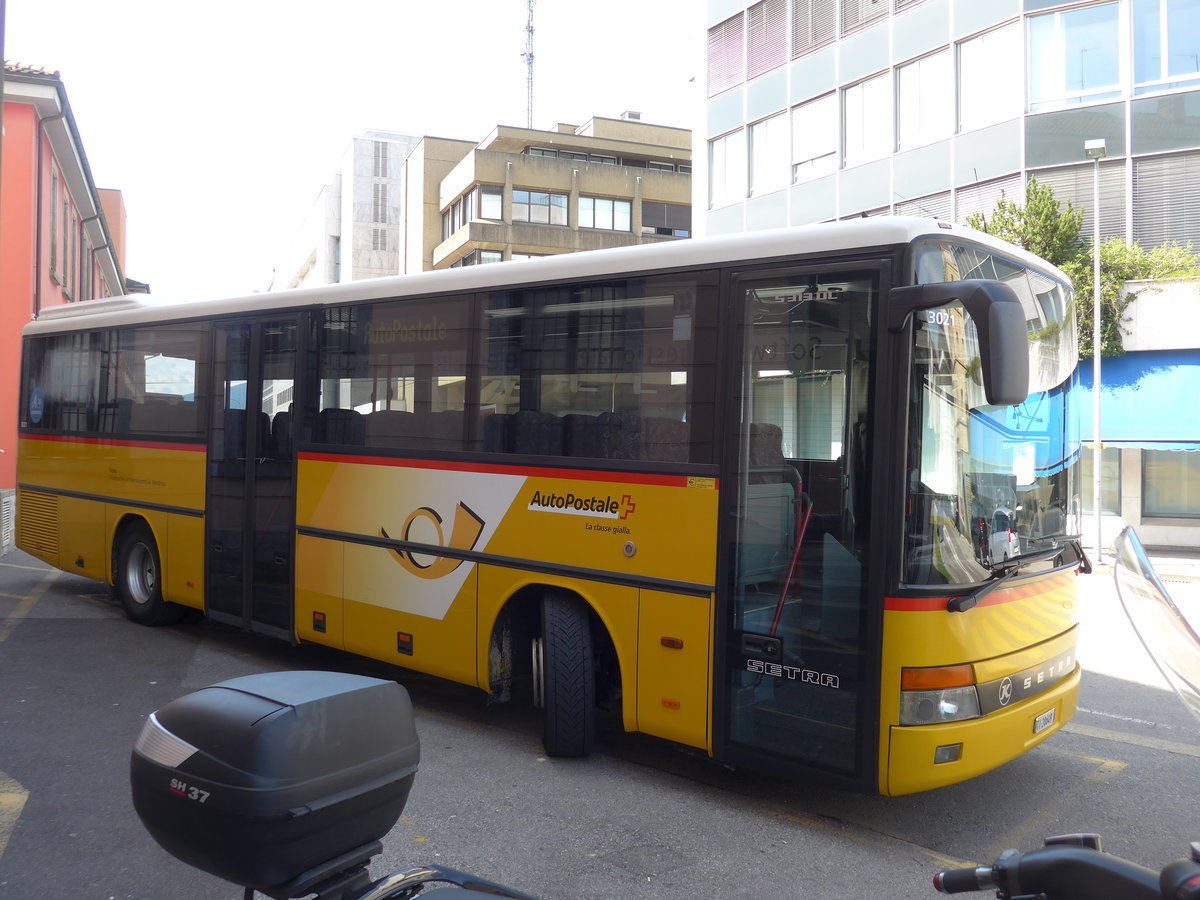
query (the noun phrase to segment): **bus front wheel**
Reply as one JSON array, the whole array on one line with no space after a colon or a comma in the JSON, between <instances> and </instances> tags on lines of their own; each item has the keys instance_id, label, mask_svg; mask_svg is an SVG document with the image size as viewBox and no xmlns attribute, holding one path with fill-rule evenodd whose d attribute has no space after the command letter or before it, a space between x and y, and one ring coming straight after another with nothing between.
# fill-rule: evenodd
<instances>
[{"instance_id":1,"label":"bus front wheel","mask_svg":"<svg viewBox=\"0 0 1200 900\"><path fill-rule=\"evenodd\" d=\"M154 538L148 527L143 524L136 524L123 531L117 548L115 587L127 617L137 623L150 626L170 624L178 621L185 611L183 607L163 600L161 578L162 572L160 559Z\"/></svg>"},{"instance_id":2,"label":"bus front wheel","mask_svg":"<svg viewBox=\"0 0 1200 900\"><path fill-rule=\"evenodd\" d=\"M554 757L583 757L590 752L594 735L595 705L595 671L590 617L585 606L569 597L551 593L542 599L542 636L534 644L534 670L535 692L544 708L543 744L548 755Z\"/></svg>"}]
</instances>

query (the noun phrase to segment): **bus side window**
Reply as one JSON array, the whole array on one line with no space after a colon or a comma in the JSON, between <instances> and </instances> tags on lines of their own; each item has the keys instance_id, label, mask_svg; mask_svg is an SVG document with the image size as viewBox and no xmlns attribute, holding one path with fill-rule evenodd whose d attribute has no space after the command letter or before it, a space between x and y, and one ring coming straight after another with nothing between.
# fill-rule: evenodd
<instances>
[{"instance_id":1,"label":"bus side window","mask_svg":"<svg viewBox=\"0 0 1200 900\"><path fill-rule=\"evenodd\" d=\"M271 442L273 449L273 455L275 459L286 461L292 459L292 437L291 433L292 421L292 415L290 409L277 412L271 421Z\"/></svg>"},{"instance_id":2,"label":"bus side window","mask_svg":"<svg viewBox=\"0 0 1200 900\"><path fill-rule=\"evenodd\" d=\"M365 428L362 414L354 410L331 407L320 411L317 426L317 442L353 446L362 446L365 441Z\"/></svg>"}]
</instances>

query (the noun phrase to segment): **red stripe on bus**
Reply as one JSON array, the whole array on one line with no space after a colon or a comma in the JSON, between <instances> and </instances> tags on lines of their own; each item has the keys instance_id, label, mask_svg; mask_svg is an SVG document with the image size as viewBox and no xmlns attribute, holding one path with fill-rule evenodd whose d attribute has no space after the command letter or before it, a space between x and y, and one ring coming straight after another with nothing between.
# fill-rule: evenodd
<instances>
[{"instance_id":1,"label":"red stripe on bus","mask_svg":"<svg viewBox=\"0 0 1200 900\"><path fill-rule=\"evenodd\" d=\"M22 434L19 439L55 443L64 443L100 446L114 446L161 450L178 450L190 452L203 452L207 449L204 444L177 443L99 438L63 435L34 435Z\"/></svg>"},{"instance_id":2,"label":"red stripe on bus","mask_svg":"<svg viewBox=\"0 0 1200 900\"><path fill-rule=\"evenodd\" d=\"M512 475L569 480L580 480L600 482L680 487L687 487L688 476L606 472L582 469L578 470L497 464L481 464L381 457L346 456L332 453L303 452L299 454L301 461L308 461L349 464L399 467L419 469ZM717 485L717 478L711 478L715 489Z\"/></svg>"},{"instance_id":3,"label":"red stripe on bus","mask_svg":"<svg viewBox=\"0 0 1200 900\"><path fill-rule=\"evenodd\" d=\"M1041 580L1036 584L1025 586L1017 586L993 592L978 602L979 607L996 606L1027 599L1044 597L1061 588L1066 588L1075 576L1074 570L1053 576L1050 580ZM885 597L884 606L886 611L919 612L946 611L950 596L940 597Z\"/></svg>"},{"instance_id":4,"label":"red stripe on bus","mask_svg":"<svg viewBox=\"0 0 1200 900\"><path fill-rule=\"evenodd\" d=\"M950 597L920 598L903 598L887 597L884 602L885 611L918 612L946 612ZM1013 591L1009 592L997 592L985 597L977 603L978 607L998 606L1023 599L1034 594Z\"/></svg>"},{"instance_id":5,"label":"red stripe on bus","mask_svg":"<svg viewBox=\"0 0 1200 900\"><path fill-rule=\"evenodd\" d=\"M906 598L886 597L884 601L884 611L921 612L946 611L948 598L944 597L938 598Z\"/></svg>"}]
</instances>

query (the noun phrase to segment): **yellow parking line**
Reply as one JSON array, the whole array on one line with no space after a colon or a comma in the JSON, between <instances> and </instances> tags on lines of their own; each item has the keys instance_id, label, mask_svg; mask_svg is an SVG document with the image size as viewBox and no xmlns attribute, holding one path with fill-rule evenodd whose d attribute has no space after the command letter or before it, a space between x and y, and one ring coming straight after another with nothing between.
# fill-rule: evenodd
<instances>
[{"instance_id":1,"label":"yellow parking line","mask_svg":"<svg viewBox=\"0 0 1200 900\"><path fill-rule=\"evenodd\" d=\"M0 643L4 642L22 620L28 616L49 587L59 577L60 571L51 569L37 586L26 595L16 609L2 620L0 620Z\"/></svg>"},{"instance_id":2,"label":"yellow parking line","mask_svg":"<svg viewBox=\"0 0 1200 900\"><path fill-rule=\"evenodd\" d=\"M0 771L0 857L2 857L12 832L25 804L28 794L20 784Z\"/></svg>"},{"instance_id":3,"label":"yellow parking line","mask_svg":"<svg viewBox=\"0 0 1200 900\"><path fill-rule=\"evenodd\" d=\"M1191 745L1145 736L1102 729L1073 722L1064 726L1062 730L1088 737L1103 739L1136 746L1200 758L1200 746Z\"/></svg>"},{"instance_id":4,"label":"yellow parking line","mask_svg":"<svg viewBox=\"0 0 1200 900\"><path fill-rule=\"evenodd\" d=\"M1097 785L1107 781L1129 766L1127 762L1075 753L1043 745L1039 752L1051 753L1092 764L1096 767L1083 777L1072 782L1069 788L1042 803L1037 814L1017 825L992 846L985 858L994 859L1003 851L1010 848L1029 850L1041 845L1043 839L1054 833L1053 823L1061 818L1062 810L1073 800L1094 790Z\"/></svg>"}]
</instances>

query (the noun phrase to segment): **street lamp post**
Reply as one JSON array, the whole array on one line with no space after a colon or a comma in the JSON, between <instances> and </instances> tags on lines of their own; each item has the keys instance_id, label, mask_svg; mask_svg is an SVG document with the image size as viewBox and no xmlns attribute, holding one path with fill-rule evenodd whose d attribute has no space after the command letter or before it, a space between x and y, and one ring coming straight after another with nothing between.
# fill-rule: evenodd
<instances>
[{"instance_id":1,"label":"street lamp post","mask_svg":"<svg viewBox=\"0 0 1200 900\"><path fill-rule=\"evenodd\" d=\"M1106 154L1105 139L1084 141L1085 156L1093 161L1093 510L1096 537L1095 550L1097 563L1101 562L1103 553L1101 503L1102 483L1101 456L1101 292L1100 259L1100 211L1099 162Z\"/></svg>"}]
</instances>

